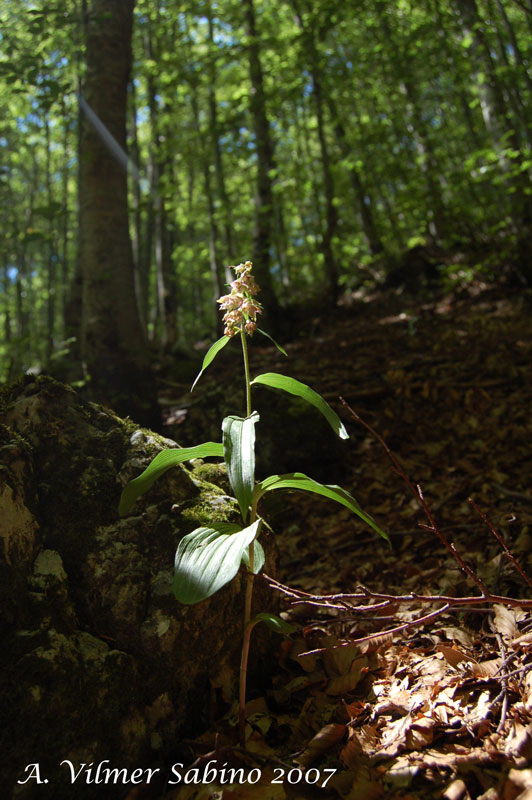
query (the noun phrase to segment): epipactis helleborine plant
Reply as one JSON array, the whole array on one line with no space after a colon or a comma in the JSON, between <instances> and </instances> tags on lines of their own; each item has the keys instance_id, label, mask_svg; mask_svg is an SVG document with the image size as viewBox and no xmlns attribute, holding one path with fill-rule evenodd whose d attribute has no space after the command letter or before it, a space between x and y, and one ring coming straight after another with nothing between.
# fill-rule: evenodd
<instances>
[{"instance_id":1,"label":"epipactis helleborine plant","mask_svg":"<svg viewBox=\"0 0 532 800\"><path fill-rule=\"evenodd\" d=\"M283 391L303 399L320 411L339 437L347 440L348 435L340 419L322 397L305 384L287 376L276 373L263 373L251 380L246 337L258 332L271 340L283 355L288 355L268 334L257 327L257 315L262 312L262 306L256 299L259 289L252 273L252 261L231 267L236 273L230 293L217 300L224 313L224 335L210 347L191 390L222 348L234 337L240 335L243 356L246 397L246 417L228 416L222 421L222 442L208 442L192 447L164 450L157 455L142 474L127 484L122 493L119 509L121 516L129 511L138 497L148 490L159 476L171 467L196 458L217 457L224 459L229 481L240 509L242 524L214 522L208 527L198 528L180 540L175 556L173 588L177 600L184 604L195 604L209 597L233 579L243 564L247 575L240 674L239 709L239 729L240 745L245 746L246 731L245 720L246 677L251 631L256 624L262 621L277 632L288 633L295 629L275 614L261 613L252 618L251 614L254 578L262 569L266 558L259 539L263 521L258 512L259 501L267 492L283 489L294 489L316 493L344 505L384 538L389 539L371 517L364 512L351 494L338 486L322 484L299 472L271 476L261 481L255 481L255 426L259 421L259 414L251 409L251 386L262 386Z\"/></svg>"}]
</instances>

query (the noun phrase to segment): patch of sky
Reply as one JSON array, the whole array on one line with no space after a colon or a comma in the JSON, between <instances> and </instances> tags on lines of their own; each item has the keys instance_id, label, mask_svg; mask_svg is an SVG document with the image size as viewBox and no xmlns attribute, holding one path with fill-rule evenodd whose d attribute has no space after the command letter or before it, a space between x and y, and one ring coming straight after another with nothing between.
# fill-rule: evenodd
<instances>
[{"instance_id":1,"label":"patch of sky","mask_svg":"<svg viewBox=\"0 0 532 800\"><path fill-rule=\"evenodd\" d=\"M136 109L136 117L137 125L141 125L149 120L150 112L148 106L144 106Z\"/></svg>"}]
</instances>

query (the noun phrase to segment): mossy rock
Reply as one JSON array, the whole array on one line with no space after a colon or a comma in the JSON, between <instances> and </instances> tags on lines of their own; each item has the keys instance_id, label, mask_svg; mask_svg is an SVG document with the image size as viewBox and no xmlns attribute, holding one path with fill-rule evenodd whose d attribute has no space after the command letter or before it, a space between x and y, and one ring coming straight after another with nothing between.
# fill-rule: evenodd
<instances>
[{"instance_id":1,"label":"mossy rock","mask_svg":"<svg viewBox=\"0 0 532 800\"><path fill-rule=\"evenodd\" d=\"M131 514L119 520L117 510L122 486L141 471L159 450L177 445L96 405L82 402L74 390L48 377L27 379L0 393L0 512L3 522L0 558L3 648L0 657L3 691L0 702L3 785L16 798L72 798L72 787L61 761L96 763L106 759L122 767L171 764L182 737L191 738L207 726L212 710L209 704L218 691L228 703L235 697L243 612L243 577L241 573L215 596L193 607L179 605L172 594L172 567L176 547L181 537L208 521L237 519L236 503L228 496L221 467L200 463L170 469L135 506ZM266 634L255 636L255 663L261 660L261 670L251 671L251 685L262 677L272 646ZM276 600L260 580L256 582L256 610L276 610ZM20 784L26 765L38 762L49 783L39 785L33 780ZM267 572L275 574L275 548L266 529L261 539L267 553ZM101 787L82 784L83 798L101 797Z\"/></svg>"}]
</instances>

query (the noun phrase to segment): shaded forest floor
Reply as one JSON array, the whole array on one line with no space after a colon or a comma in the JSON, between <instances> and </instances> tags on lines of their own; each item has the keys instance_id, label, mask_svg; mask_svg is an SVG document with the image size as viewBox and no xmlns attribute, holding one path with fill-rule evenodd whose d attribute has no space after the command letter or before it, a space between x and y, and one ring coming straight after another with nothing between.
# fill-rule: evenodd
<instances>
[{"instance_id":1,"label":"shaded forest floor","mask_svg":"<svg viewBox=\"0 0 532 800\"><path fill-rule=\"evenodd\" d=\"M345 798L349 800L444 798L448 800L532 798L532 600L520 606L512 600L532 597L532 586L517 568L532 574L532 376L531 297L521 292L473 287L463 294L421 302L395 295L343 307L335 318L315 317L302 336L287 344L288 363L272 347L255 347L255 371L282 371L310 384L340 413L352 438L342 445L341 476L329 481L346 487L390 536L391 548L341 507L309 495L284 495L283 508L272 515L280 552L279 574L287 617L298 623L298 632L279 642L276 667L269 690L249 702L249 756L222 750L220 758L235 767L244 763L261 771L261 779L256 785L184 786L165 796L180 798ZM419 483L439 533L421 526L431 524L405 480L397 473L381 443L339 403L339 396L382 436L415 488ZM190 400L176 397L176 384L163 390L170 436L180 441L179 428L185 426ZM232 742L232 730L226 718L209 731L193 754L200 769L220 744ZM457 598L477 598L485 585L486 602L458 604ZM212 365L211 382L223 380L223 367ZM443 603L417 596L447 596L447 611ZM487 520L469 503L471 497Z\"/></svg>"}]
</instances>

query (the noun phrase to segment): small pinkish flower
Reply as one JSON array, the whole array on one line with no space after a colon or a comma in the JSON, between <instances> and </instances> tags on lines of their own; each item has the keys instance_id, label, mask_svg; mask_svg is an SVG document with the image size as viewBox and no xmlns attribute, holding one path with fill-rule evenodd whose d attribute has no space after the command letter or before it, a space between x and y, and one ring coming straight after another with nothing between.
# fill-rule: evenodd
<instances>
[{"instance_id":1,"label":"small pinkish flower","mask_svg":"<svg viewBox=\"0 0 532 800\"><path fill-rule=\"evenodd\" d=\"M217 302L220 303L220 308L226 310L232 310L238 307L240 301L239 297L235 294L236 295L227 295L219 298Z\"/></svg>"}]
</instances>

